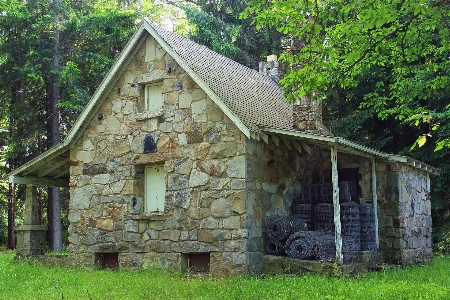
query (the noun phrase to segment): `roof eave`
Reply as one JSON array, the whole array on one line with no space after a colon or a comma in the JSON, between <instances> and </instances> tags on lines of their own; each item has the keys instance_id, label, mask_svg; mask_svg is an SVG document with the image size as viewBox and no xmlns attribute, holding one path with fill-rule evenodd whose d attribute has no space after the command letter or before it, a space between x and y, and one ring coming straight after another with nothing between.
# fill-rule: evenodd
<instances>
[{"instance_id":1,"label":"roof eave","mask_svg":"<svg viewBox=\"0 0 450 300\"><path fill-rule=\"evenodd\" d=\"M388 159L389 161L398 162L404 163L410 166L427 172L434 175L439 175L440 173L440 169L429 165L425 163L407 156L395 155L389 155Z\"/></svg>"}]
</instances>

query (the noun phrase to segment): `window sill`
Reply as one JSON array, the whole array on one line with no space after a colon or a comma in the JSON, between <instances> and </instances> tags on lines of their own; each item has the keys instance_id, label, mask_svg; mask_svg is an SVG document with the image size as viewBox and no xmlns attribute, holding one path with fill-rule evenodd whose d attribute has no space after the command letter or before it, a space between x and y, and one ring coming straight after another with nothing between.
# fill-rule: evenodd
<instances>
[{"instance_id":1,"label":"window sill","mask_svg":"<svg viewBox=\"0 0 450 300\"><path fill-rule=\"evenodd\" d=\"M161 212L145 212L138 215L136 215L132 217L134 220L143 220L160 221L164 221L167 219L167 215Z\"/></svg>"},{"instance_id":2,"label":"window sill","mask_svg":"<svg viewBox=\"0 0 450 300\"><path fill-rule=\"evenodd\" d=\"M163 108L159 108L161 109L148 110L140 113L136 113L136 119L139 120L145 120L157 117L159 117L163 116L164 112Z\"/></svg>"}]
</instances>

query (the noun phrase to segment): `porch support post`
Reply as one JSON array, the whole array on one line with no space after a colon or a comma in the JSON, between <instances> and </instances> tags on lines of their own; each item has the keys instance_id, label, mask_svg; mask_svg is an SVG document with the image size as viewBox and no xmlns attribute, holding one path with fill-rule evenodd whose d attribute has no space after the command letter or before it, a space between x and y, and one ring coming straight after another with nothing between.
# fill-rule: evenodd
<instances>
[{"instance_id":1,"label":"porch support post","mask_svg":"<svg viewBox=\"0 0 450 300\"><path fill-rule=\"evenodd\" d=\"M331 153L332 175L333 197L334 214L335 236L336 252L336 256L335 261L339 264L343 264L342 244L341 227L340 213L339 194L338 176L337 159L337 145L331 145Z\"/></svg>"},{"instance_id":2,"label":"porch support post","mask_svg":"<svg viewBox=\"0 0 450 300\"><path fill-rule=\"evenodd\" d=\"M39 205L37 195L37 187L31 185L27 185L26 194L25 205L24 220L23 225L21 225L16 228L17 234L17 241L16 250L18 256L22 256L43 255L45 251L46 239L46 233L47 227L40 225L39 214Z\"/></svg>"},{"instance_id":3,"label":"porch support post","mask_svg":"<svg viewBox=\"0 0 450 300\"><path fill-rule=\"evenodd\" d=\"M378 210L377 191L377 187L376 166L376 162L375 158L371 158L372 172L372 195L374 211L374 220L376 248L378 251L379 247L379 243L378 224Z\"/></svg>"}]
</instances>

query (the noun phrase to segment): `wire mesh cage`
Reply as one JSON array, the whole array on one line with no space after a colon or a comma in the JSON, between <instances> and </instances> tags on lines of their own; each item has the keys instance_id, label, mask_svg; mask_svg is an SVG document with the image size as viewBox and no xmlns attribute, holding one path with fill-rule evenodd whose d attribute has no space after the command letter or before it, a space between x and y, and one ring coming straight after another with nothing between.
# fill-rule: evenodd
<instances>
[{"instance_id":1,"label":"wire mesh cage","mask_svg":"<svg viewBox=\"0 0 450 300\"><path fill-rule=\"evenodd\" d=\"M305 221L307 225L307 229L311 229L312 223L312 213L313 205L311 204L297 203L293 203L291 206L292 213L296 215L301 219Z\"/></svg>"},{"instance_id":2,"label":"wire mesh cage","mask_svg":"<svg viewBox=\"0 0 450 300\"><path fill-rule=\"evenodd\" d=\"M326 183L320 184L320 189L321 193L320 202L325 203L333 203L333 186L331 182L330 183Z\"/></svg>"},{"instance_id":3,"label":"wire mesh cage","mask_svg":"<svg viewBox=\"0 0 450 300\"><path fill-rule=\"evenodd\" d=\"M334 209L333 204L327 203L320 203L314 206L314 230L324 232L334 232Z\"/></svg>"},{"instance_id":4,"label":"wire mesh cage","mask_svg":"<svg viewBox=\"0 0 450 300\"><path fill-rule=\"evenodd\" d=\"M355 202L345 202L340 205L341 223L341 232L343 237L347 237L351 238L355 240L355 242L358 246L356 251L360 251L360 240L361 230L359 212L359 205Z\"/></svg>"},{"instance_id":5,"label":"wire mesh cage","mask_svg":"<svg viewBox=\"0 0 450 300\"><path fill-rule=\"evenodd\" d=\"M297 203L301 203L308 204L313 203L315 199L314 190L315 192L314 188L311 187L311 185L307 185L303 186L300 196L300 201Z\"/></svg>"},{"instance_id":6,"label":"wire mesh cage","mask_svg":"<svg viewBox=\"0 0 450 300\"><path fill-rule=\"evenodd\" d=\"M298 259L309 259L314 258L314 252L313 248L315 240L312 234L312 231L305 231L307 232L301 231L303 232L297 232L290 236L286 243L286 254L290 257Z\"/></svg>"},{"instance_id":7,"label":"wire mesh cage","mask_svg":"<svg viewBox=\"0 0 450 300\"><path fill-rule=\"evenodd\" d=\"M266 248L266 253L270 255L277 255L277 256L286 254L285 253L285 240L280 240L268 239L270 240L266 241L265 250Z\"/></svg>"},{"instance_id":8,"label":"wire mesh cage","mask_svg":"<svg viewBox=\"0 0 450 300\"><path fill-rule=\"evenodd\" d=\"M286 242L285 250L287 255L290 257L298 259L316 259L316 248L315 250L316 245L320 239L324 234L324 233L316 231L302 231L294 233L290 236Z\"/></svg>"},{"instance_id":9,"label":"wire mesh cage","mask_svg":"<svg viewBox=\"0 0 450 300\"><path fill-rule=\"evenodd\" d=\"M361 224L374 224L374 209L372 204L370 203L361 203L359 206L359 210L360 220Z\"/></svg>"},{"instance_id":10,"label":"wire mesh cage","mask_svg":"<svg viewBox=\"0 0 450 300\"><path fill-rule=\"evenodd\" d=\"M373 251L377 249L376 242L376 237L375 226L374 217L375 219L373 205L370 203L361 203L359 207L360 217L360 236L361 250L366 251Z\"/></svg>"},{"instance_id":11,"label":"wire mesh cage","mask_svg":"<svg viewBox=\"0 0 450 300\"><path fill-rule=\"evenodd\" d=\"M354 202L346 202L341 204L340 203L340 207L341 221L345 221L351 223L359 223L360 221L360 212L359 214L360 208L359 210L360 205L358 203Z\"/></svg>"},{"instance_id":12,"label":"wire mesh cage","mask_svg":"<svg viewBox=\"0 0 450 300\"><path fill-rule=\"evenodd\" d=\"M343 262L346 263L350 263L355 260L359 251L360 251L360 240L352 237L347 236L342 238L342 246Z\"/></svg>"},{"instance_id":13,"label":"wire mesh cage","mask_svg":"<svg viewBox=\"0 0 450 300\"><path fill-rule=\"evenodd\" d=\"M290 215L288 216L274 216L267 218L265 232L267 236L271 239L276 240L286 240L289 236L295 232L308 229L308 224L298 215Z\"/></svg>"},{"instance_id":14,"label":"wire mesh cage","mask_svg":"<svg viewBox=\"0 0 450 300\"><path fill-rule=\"evenodd\" d=\"M364 251L375 251L377 248L376 244L375 227L373 226L361 226L361 233L360 238L361 250Z\"/></svg>"},{"instance_id":15,"label":"wire mesh cage","mask_svg":"<svg viewBox=\"0 0 450 300\"><path fill-rule=\"evenodd\" d=\"M351 201L356 202L360 201L358 199L357 187L358 185L356 181L341 181L343 182L339 182L339 195L340 203L351 202Z\"/></svg>"},{"instance_id":16,"label":"wire mesh cage","mask_svg":"<svg viewBox=\"0 0 450 300\"><path fill-rule=\"evenodd\" d=\"M286 253L289 257L297 259L308 259L313 257L312 245L310 244L308 240L302 239L298 239L294 241L293 241L287 249L286 247Z\"/></svg>"},{"instance_id":17,"label":"wire mesh cage","mask_svg":"<svg viewBox=\"0 0 450 300\"><path fill-rule=\"evenodd\" d=\"M336 252L335 238L334 235L328 234L320 234L322 235L318 235L314 244L314 254L316 258L317 259L323 261L333 262L335 258Z\"/></svg>"},{"instance_id":18,"label":"wire mesh cage","mask_svg":"<svg viewBox=\"0 0 450 300\"><path fill-rule=\"evenodd\" d=\"M336 256L336 245L335 236L328 234L322 234L324 233L316 235L316 240L314 244L314 255L317 259L322 261L333 262ZM357 256L359 249L359 242L351 237L342 237L342 249L343 259L344 263L349 263L355 260Z\"/></svg>"}]
</instances>

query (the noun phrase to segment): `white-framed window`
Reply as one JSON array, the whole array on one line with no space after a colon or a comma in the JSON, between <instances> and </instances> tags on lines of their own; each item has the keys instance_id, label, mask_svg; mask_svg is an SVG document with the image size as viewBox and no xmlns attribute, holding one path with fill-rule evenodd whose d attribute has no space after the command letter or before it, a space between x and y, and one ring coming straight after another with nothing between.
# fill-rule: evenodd
<instances>
[{"instance_id":1,"label":"white-framed window","mask_svg":"<svg viewBox=\"0 0 450 300\"><path fill-rule=\"evenodd\" d=\"M152 165L145 167L145 191L144 189L145 197L145 212L164 212L165 192L164 165Z\"/></svg>"},{"instance_id":2,"label":"white-framed window","mask_svg":"<svg viewBox=\"0 0 450 300\"><path fill-rule=\"evenodd\" d=\"M145 85L145 110L151 110L160 109L164 106L163 105L162 84L160 83L152 83L154 84L149 84Z\"/></svg>"}]
</instances>

